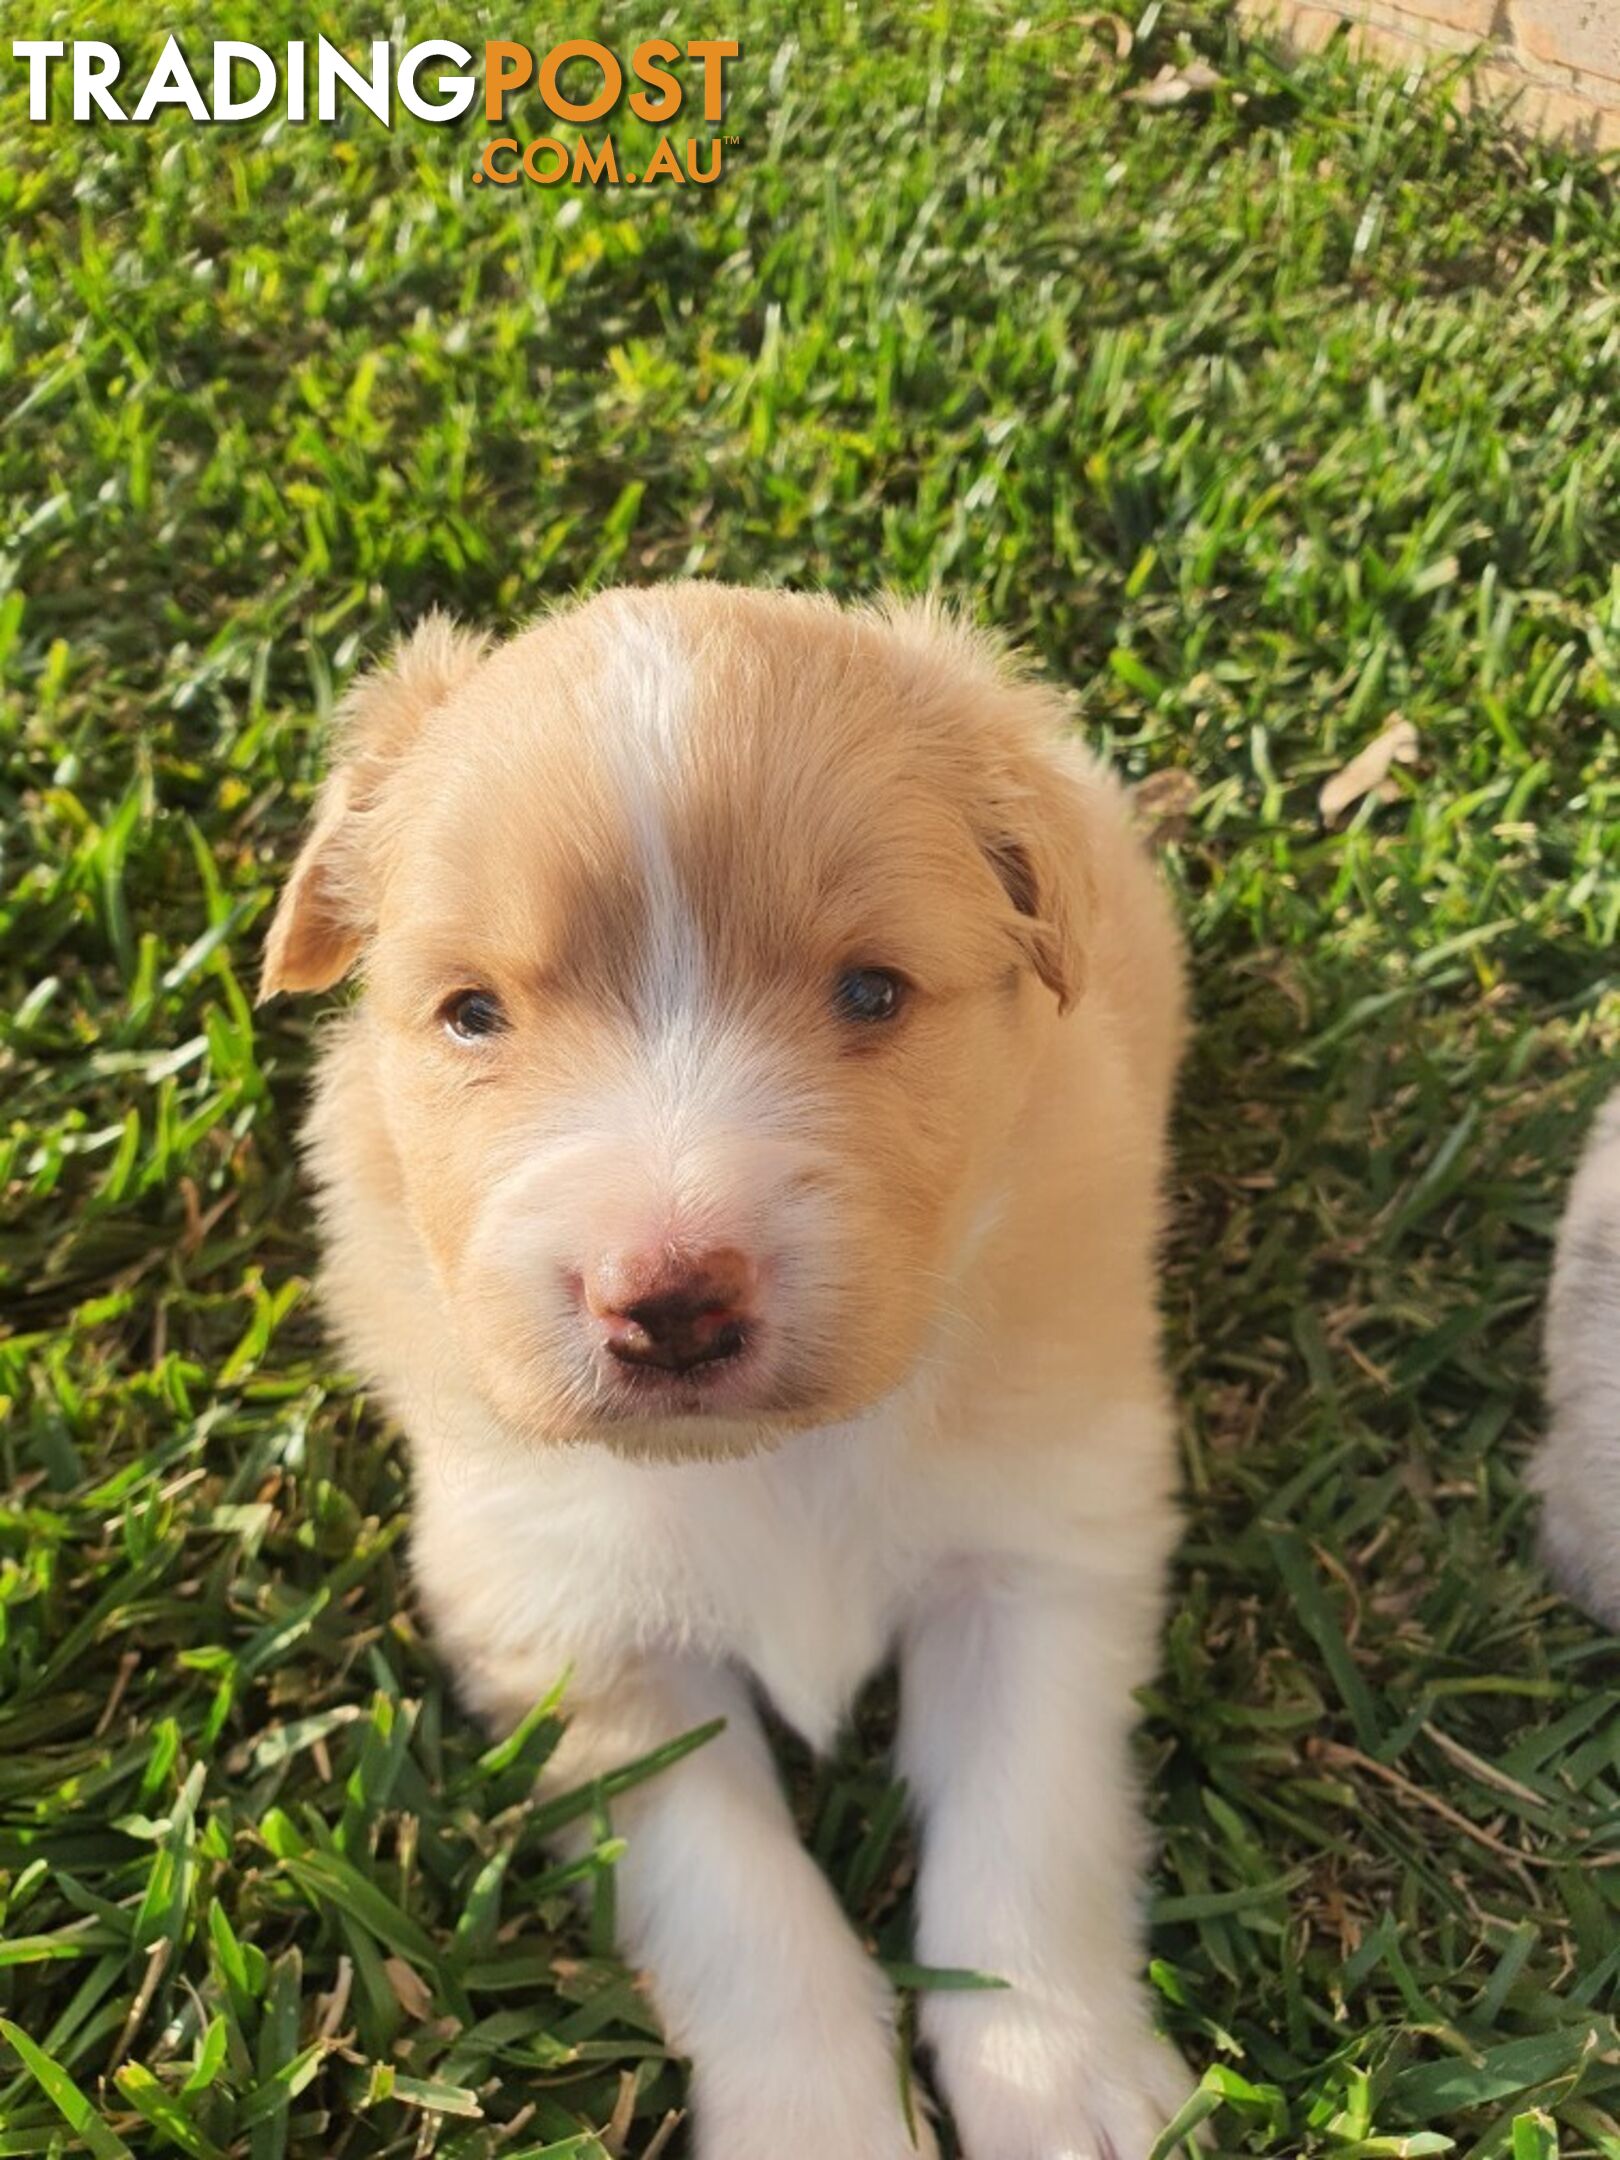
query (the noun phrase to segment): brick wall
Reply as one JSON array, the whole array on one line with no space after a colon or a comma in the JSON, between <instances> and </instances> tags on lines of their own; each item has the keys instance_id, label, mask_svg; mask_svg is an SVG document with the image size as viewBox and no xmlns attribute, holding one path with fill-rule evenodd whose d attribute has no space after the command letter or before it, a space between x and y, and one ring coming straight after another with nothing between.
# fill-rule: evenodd
<instances>
[{"instance_id":1,"label":"brick wall","mask_svg":"<svg viewBox=\"0 0 1620 2160\"><path fill-rule=\"evenodd\" d=\"M1292 45L1314 50L1349 23L1352 46L1371 57L1402 68L1439 56L1480 53L1478 65L1459 87L1460 100L1508 108L1517 125L1599 150L1620 149L1620 0L1240 0L1241 13L1256 27L1276 29Z\"/></svg>"}]
</instances>

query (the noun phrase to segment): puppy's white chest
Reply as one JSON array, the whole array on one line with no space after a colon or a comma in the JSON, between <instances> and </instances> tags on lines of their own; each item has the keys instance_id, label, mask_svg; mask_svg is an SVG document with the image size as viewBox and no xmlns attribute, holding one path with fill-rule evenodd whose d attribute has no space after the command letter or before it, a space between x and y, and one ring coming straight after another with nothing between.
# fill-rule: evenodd
<instances>
[{"instance_id":1,"label":"puppy's white chest","mask_svg":"<svg viewBox=\"0 0 1620 2160\"><path fill-rule=\"evenodd\" d=\"M716 1646L748 1665L780 1714L816 1747L828 1744L859 1683L884 1656L914 1564L884 1435L861 1431L808 1434L758 1462L669 1473L678 1483L688 1479L684 1540L694 1579L713 1616Z\"/></svg>"},{"instance_id":2,"label":"puppy's white chest","mask_svg":"<svg viewBox=\"0 0 1620 2160\"><path fill-rule=\"evenodd\" d=\"M830 1742L855 1690L887 1651L901 1606L919 1570L896 1433L867 1423L797 1436L768 1454L736 1462L669 1465L628 1462L595 1448L571 1448L444 1487L424 1463L416 1546L425 1588L456 1578L455 1605L435 1597L440 1627L546 1669L608 1665L628 1651L672 1651L748 1668L781 1715L814 1746Z\"/></svg>"}]
</instances>

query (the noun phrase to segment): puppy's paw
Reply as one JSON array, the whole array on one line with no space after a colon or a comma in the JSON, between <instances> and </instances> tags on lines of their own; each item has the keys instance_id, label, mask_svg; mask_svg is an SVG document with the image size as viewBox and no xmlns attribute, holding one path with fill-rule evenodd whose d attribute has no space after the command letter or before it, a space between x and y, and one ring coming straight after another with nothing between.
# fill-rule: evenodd
<instances>
[{"instance_id":1,"label":"puppy's paw","mask_svg":"<svg viewBox=\"0 0 1620 2160\"><path fill-rule=\"evenodd\" d=\"M695 2129L694 2160L810 2160L825 2155L850 2160L939 2160L939 2145L931 2129L918 2121L915 2143L903 2127L897 2134L879 2133L877 2142L858 2142L839 2127L824 2131L813 2126L802 2132L802 2142L794 2142L763 2122L753 2121L742 2132L723 2125L706 2132L699 2120Z\"/></svg>"},{"instance_id":2,"label":"puppy's paw","mask_svg":"<svg viewBox=\"0 0 1620 2160\"><path fill-rule=\"evenodd\" d=\"M698 2077L693 2086L693 2151L697 2160L836 2160L939 2160L939 2143L917 2096L913 2102L914 2125L905 2122L897 2072L878 2089L858 2095L839 2080L837 2056L830 2055L806 2071L806 2083L785 2086L780 2078L761 2077L748 2089L735 2088L722 2099Z\"/></svg>"},{"instance_id":3,"label":"puppy's paw","mask_svg":"<svg viewBox=\"0 0 1620 2160\"><path fill-rule=\"evenodd\" d=\"M1561 1495L1551 1497L1545 1502L1539 1537L1539 1553L1550 1575L1570 1600L1612 1631L1620 1632L1620 1555L1612 1528L1594 1518L1589 1503L1578 1504Z\"/></svg>"},{"instance_id":4,"label":"puppy's paw","mask_svg":"<svg viewBox=\"0 0 1620 2160\"><path fill-rule=\"evenodd\" d=\"M1107 2005L1078 1997L1066 2005L1033 2001L1012 1991L935 1998L925 2025L934 2046L939 2082L953 2113L966 2160L1145 2160L1162 2131L1190 2095L1194 2079L1173 2049L1157 2035L1134 2003Z\"/></svg>"},{"instance_id":5,"label":"puppy's paw","mask_svg":"<svg viewBox=\"0 0 1620 2160\"><path fill-rule=\"evenodd\" d=\"M698 2113L694 2113L694 2160L820 2160L823 2155L840 2160L939 2160L939 2145L931 2128L919 2118L914 2139L902 2122L897 2129L877 2128L852 2135L841 2121L824 2127L811 2122L798 2132L786 2133L765 2120L751 2119L745 2126L708 2122Z\"/></svg>"}]
</instances>

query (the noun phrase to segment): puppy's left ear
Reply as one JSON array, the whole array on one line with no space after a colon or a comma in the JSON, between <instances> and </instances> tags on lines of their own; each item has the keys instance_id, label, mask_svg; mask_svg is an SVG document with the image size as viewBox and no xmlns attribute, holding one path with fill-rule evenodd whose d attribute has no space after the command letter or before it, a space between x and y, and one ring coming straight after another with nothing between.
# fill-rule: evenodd
<instances>
[{"instance_id":1,"label":"puppy's left ear","mask_svg":"<svg viewBox=\"0 0 1620 2160\"><path fill-rule=\"evenodd\" d=\"M265 941L258 995L259 1004L283 992L305 992L328 989L346 974L358 955L361 936L343 892L348 852L346 844L354 808L349 774L341 767L322 786L313 820L279 899Z\"/></svg>"},{"instance_id":2,"label":"puppy's left ear","mask_svg":"<svg viewBox=\"0 0 1620 2160\"><path fill-rule=\"evenodd\" d=\"M446 700L484 656L487 642L437 614L427 617L382 666L358 680L345 696L337 717L337 762L318 795L314 818L280 898L266 937L259 993L260 1003L284 991L319 991L334 985L354 966L374 922L381 869L376 842L368 827L390 778L419 735L429 715Z\"/></svg>"},{"instance_id":3,"label":"puppy's left ear","mask_svg":"<svg viewBox=\"0 0 1620 2160\"><path fill-rule=\"evenodd\" d=\"M1076 1003L1084 987L1087 934L1093 899L1088 842L1085 783L1057 745L1029 745L1005 766L979 813L979 845L1018 918L1011 928L1026 960L1065 1013Z\"/></svg>"}]
</instances>

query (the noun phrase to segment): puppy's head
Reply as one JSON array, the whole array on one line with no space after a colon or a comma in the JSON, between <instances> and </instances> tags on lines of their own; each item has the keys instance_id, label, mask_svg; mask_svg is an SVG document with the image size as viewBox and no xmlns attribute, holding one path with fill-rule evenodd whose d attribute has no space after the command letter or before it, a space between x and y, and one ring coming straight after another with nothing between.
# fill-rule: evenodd
<instances>
[{"instance_id":1,"label":"puppy's head","mask_svg":"<svg viewBox=\"0 0 1620 2160\"><path fill-rule=\"evenodd\" d=\"M502 1423L534 1437L593 1437L646 1453L729 1453L859 1411L899 1383L954 1317L952 1298L996 1197L1038 1040L1079 990L1085 907L1080 786L1058 752L1051 701L1013 680L974 636L920 610L846 612L822 601L696 585L609 595L554 615L496 652L434 620L351 698L337 763L269 934L263 990L319 990L364 963L360 1034L413 1235L428 1253L461 1359Z\"/></svg>"}]
</instances>

